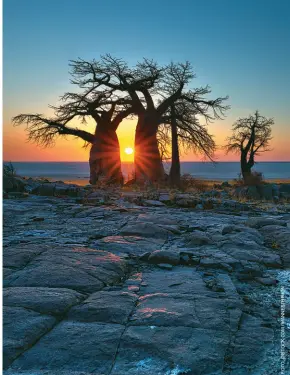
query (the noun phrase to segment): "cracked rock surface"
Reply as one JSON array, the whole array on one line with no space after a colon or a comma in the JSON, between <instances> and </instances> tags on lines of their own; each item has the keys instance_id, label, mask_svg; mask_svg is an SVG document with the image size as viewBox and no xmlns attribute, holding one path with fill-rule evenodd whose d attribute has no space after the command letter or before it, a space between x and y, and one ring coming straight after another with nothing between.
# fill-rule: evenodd
<instances>
[{"instance_id":1,"label":"cracked rock surface","mask_svg":"<svg viewBox=\"0 0 290 375\"><path fill-rule=\"evenodd\" d=\"M29 196L28 198L4 200L3 296L4 358L4 374L27 375L152 375L222 375L277 375L281 373L281 289L286 299L285 336L285 375L290 374L290 323L289 319L290 251L290 214L286 212L275 214L256 210L219 212L213 209L207 211L178 207L169 207L159 201L147 200L142 206L117 199L105 205L77 204L76 199L39 196Z\"/></svg>"}]
</instances>

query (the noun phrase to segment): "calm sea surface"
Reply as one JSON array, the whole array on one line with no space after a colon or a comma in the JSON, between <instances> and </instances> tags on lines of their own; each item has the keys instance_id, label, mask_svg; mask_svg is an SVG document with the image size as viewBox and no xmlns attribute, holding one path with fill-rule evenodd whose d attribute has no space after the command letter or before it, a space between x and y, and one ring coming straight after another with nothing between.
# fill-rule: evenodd
<instances>
[{"instance_id":1,"label":"calm sea surface","mask_svg":"<svg viewBox=\"0 0 290 375\"><path fill-rule=\"evenodd\" d=\"M29 177L46 177L51 179L64 180L68 180L85 179L89 178L89 167L87 162L13 162L13 166L15 167L17 174ZM181 162L181 169L182 173L188 173L195 177L199 178L219 180L225 180L237 178L240 171L240 167L238 162L221 162L214 164L206 162ZM266 179L290 179L290 162L261 162L256 164L254 170L262 172ZM122 166L124 175L126 176L132 173L133 167L132 163L124 163ZM164 163L166 171L169 171L170 164Z\"/></svg>"}]
</instances>

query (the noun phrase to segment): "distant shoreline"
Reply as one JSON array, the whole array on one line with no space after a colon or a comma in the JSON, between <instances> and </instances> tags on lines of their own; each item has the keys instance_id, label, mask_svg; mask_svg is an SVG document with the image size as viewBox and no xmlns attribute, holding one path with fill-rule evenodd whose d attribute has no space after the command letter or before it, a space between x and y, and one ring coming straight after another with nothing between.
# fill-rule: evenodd
<instances>
[{"instance_id":1,"label":"distant shoreline","mask_svg":"<svg viewBox=\"0 0 290 375\"><path fill-rule=\"evenodd\" d=\"M17 175L35 178L46 178L50 180L58 180L84 185L88 184L90 172L88 162L14 162L12 163ZM181 162L181 173L190 175L194 178L207 181L230 181L239 178L240 166L240 162L219 162L215 163L207 162ZM290 162L275 162L263 162L257 163L253 169L262 173L266 181L286 181L290 180ZM122 164L122 171L126 180L131 179L134 173L134 163L126 162ZM169 173L170 167L170 163L164 162L165 173Z\"/></svg>"}]
</instances>

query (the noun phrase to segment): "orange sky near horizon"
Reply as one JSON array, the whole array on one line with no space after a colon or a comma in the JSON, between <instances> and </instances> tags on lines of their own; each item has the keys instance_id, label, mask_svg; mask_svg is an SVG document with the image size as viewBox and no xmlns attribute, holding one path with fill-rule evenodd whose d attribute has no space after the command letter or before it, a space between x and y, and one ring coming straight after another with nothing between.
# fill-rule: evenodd
<instances>
[{"instance_id":1,"label":"orange sky near horizon","mask_svg":"<svg viewBox=\"0 0 290 375\"><path fill-rule=\"evenodd\" d=\"M32 143L27 143L27 135L25 131L25 126L14 127L10 124L4 124L3 141L3 157L4 161L77 161L88 161L88 155L89 149L83 147L84 143L81 139L77 139L69 136L65 138L59 138L54 147L47 148L43 148ZM261 161L290 161L290 155L288 141L286 137L274 127L273 130L272 151L263 154L257 159ZM217 161L238 161L238 155L233 154L225 155L224 151L221 147L224 143L225 139L230 133L231 124L227 119L218 123L210 124L209 129L210 133L214 135L218 148L216 154ZM119 127L117 132L120 144L121 158L122 162L130 162L134 160L134 153L130 155L125 153L125 148L130 147L134 149L134 140L136 120L125 120ZM181 161L199 161L203 158L190 152L186 154L182 152ZM86 130L93 131L93 125L87 125Z\"/></svg>"},{"instance_id":2,"label":"orange sky near horizon","mask_svg":"<svg viewBox=\"0 0 290 375\"><path fill-rule=\"evenodd\" d=\"M33 113L41 113L45 116L49 116L53 114L52 110L45 105L46 101L54 104L56 93L52 93L48 95L30 98L29 103L18 103L16 107L12 107L12 98L4 95L3 118L3 161L35 161L39 162L43 161L73 161L71 162L81 161L88 162L89 148L84 148L84 141L80 139L70 136L58 138L54 147L44 148L32 143L28 143L26 130L24 125L16 127L12 125L12 117L20 113L29 113L29 108L34 108ZM242 108L238 110L230 110L227 117L223 120L218 120L208 125L208 131L213 135L217 145L216 158L217 161L238 161L239 157L235 154L228 154L227 156L221 146L224 145L226 137L230 135L232 125L238 117L244 117L253 112L248 108ZM274 118L275 124L273 127L273 139L271 142L272 151L261 154L257 159L259 161L290 161L290 152L288 139L290 139L290 128L283 116L280 118ZM117 131L120 144L121 158L122 162L130 162L134 160L134 153L130 155L125 153L125 148L130 147L134 149L134 142L136 123L136 119L125 119L120 125ZM81 128L89 132L94 133L95 126L93 120L89 120L87 125L83 125L78 122L72 122L69 126ZM181 151L181 161L199 161L203 160L202 155L196 155L192 152L185 153Z\"/></svg>"}]
</instances>

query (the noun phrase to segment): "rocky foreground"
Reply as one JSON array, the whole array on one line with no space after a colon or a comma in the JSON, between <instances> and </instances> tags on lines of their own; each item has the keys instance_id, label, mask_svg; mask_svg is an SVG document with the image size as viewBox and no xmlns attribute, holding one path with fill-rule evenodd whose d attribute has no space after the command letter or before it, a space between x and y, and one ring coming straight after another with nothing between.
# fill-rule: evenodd
<instances>
[{"instance_id":1,"label":"rocky foreground","mask_svg":"<svg viewBox=\"0 0 290 375\"><path fill-rule=\"evenodd\" d=\"M160 193L157 199L150 199L145 193L96 191L85 196L76 191L69 194L55 194L55 186L47 184L45 189L36 191L39 195L15 194L4 200L4 374L117 375L170 375L193 374L270 375L281 374L281 363L285 374L289 374L290 366L289 316L290 262L290 207L271 204L265 207L222 197L197 198L187 194L175 195L175 205L167 192ZM281 289L285 294L285 347L282 351L286 357L281 359Z\"/></svg>"}]
</instances>

